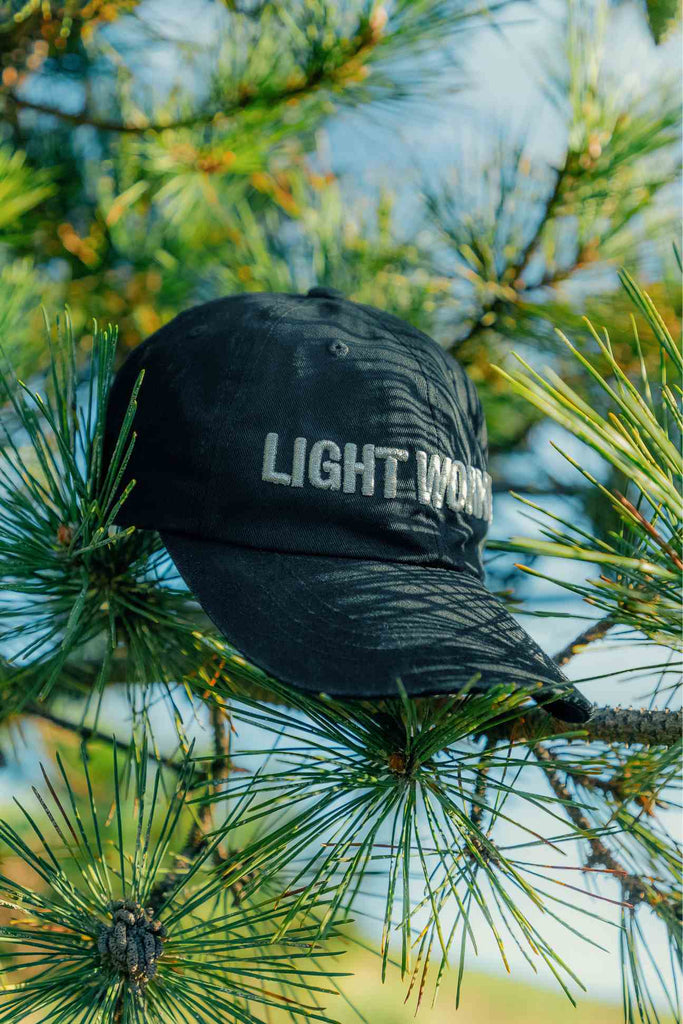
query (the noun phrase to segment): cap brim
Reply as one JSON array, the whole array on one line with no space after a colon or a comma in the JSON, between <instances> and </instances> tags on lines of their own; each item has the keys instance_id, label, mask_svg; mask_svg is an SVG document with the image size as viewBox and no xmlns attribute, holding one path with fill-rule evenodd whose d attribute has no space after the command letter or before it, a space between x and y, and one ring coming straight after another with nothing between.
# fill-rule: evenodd
<instances>
[{"instance_id":1,"label":"cap brim","mask_svg":"<svg viewBox=\"0 0 683 1024\"><path fill-rule=\"evenodd\" d=\"M536 699L562 721L584 722L592 707L503 606L472 573L402 563L278 553L236 546L165 532L161 536L182 577L216 627L245 657L272 676L300 690L349 699L396 697L399 679L409 696L458 693L477 674L476 691L500 684L537 688Z\"/></svg>"}]
</instances>

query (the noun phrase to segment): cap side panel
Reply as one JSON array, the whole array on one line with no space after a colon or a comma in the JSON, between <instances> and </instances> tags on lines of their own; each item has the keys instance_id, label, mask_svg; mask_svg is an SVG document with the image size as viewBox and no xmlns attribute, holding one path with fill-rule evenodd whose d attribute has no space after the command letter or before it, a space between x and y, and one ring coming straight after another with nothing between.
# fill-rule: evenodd
<instances>
[{"instance_id":1,"label":"cap side panel","mask_svg":"<svg viewBox=\"0 0 683 1024\"><path fill-rule=\"evenodd\" d=\"M243 403L249 400L248 390L257 374L263 371L263 357L272 334L291 306L290 296L277 295L273 305L260 310L267 314L264 325L249 323L250 330L261 327L261 331L253 338L248 352L243 350L239 355L234 350L234 339L231 338L231 363L235 373L230 379L230 386L224 388L221 400L223 415L212 434L212 447L202 522L202 529L205 535L210 536L215 527L213 509L224 506L224 497L217 493L225 487L223 466L226 459L231 457L231 449L234 442L235 423Z\"/></svg>"},{"instance_id":2,"label":"cap side panel","mask_svg":"<svg viewBox=\"0 0 683 1024\"><path fill-rule=\"evenodd\" d=\"M488 472L487 448L479 443L479 430L483 414L474 386L462 367L426 334L391 316L364 306L364 313L392 332L411 353L417 364L425 389L425 397L431 413L434 450L460 461L466 466L474 466L484 473ZM464 554L466 562L482 579L485 575L480 551L488 528L488 520L464 515L445 515L440 518L440 534L438 544L438 556L446 566L453 560L457 563Z\"/></svg>"},{"instance_id":3,"label":"cap side panel","mask_svg":"<svg viewBox=\"0 0 683 1024\"><path fill-rule=\"evenodd\" d=\"M394 337L398 344L403 345L413 358L416 365L416 383L423 388L425 401L430 411L429 431L435 452L443 451L443 447L440 443L436 422L435 411L431 396L429 380L417 353L418 345L406 345L405 339L402 341L393 324L387 323L386 318L382 318L370 307L365 307L365 314L377 322ZM438 528L434 534L434 544L433 555L436 560L442 560L446 554L443 538L442 523L438 522Z\"/></svg>"},{"instance_id":4,"label":"cap side panel","mask_svg":"<svg viewBox=\"0 0 683 1024\"><path fill-rule=\"evenodd\" d=\"M377 456L371 495L365 493L353 475L350 489L344 464L347 445L355 445L357 461L368 443L378 451L419 447L431 417L423 417L423 401L418 394L413 360L407 350L357 317L330 310L331 301L298 300L273 336L266 340L258 365L260 386L245 389L244 400L238 402L222 444L224 466L217 468L210 535L255 548L394 559L433 561L435 522L410 520L415 505L414 464L400 463L395 493L387 494L386 464ZM311 480L313 452L320 443L334 448L336 480ZM264 482L262 467L266 437L275 437L273 478L286 486ZM292 480L293 453L297 440L303 443L306 462L296 483ZM338 358L336 345L340 343L344 356Z\"/></svg>"},{"instance_id":5,"label":"cap side panel","mask_svg":"<svg viewBox=\"0 0 683 1024\"><path fill-rule=\"evenodd\" d=\"M127 406L132 388L140 370L145 368L145 378L139 394L133 429L138 436L122 487L131 479L138 481L116 521L154 529L164 527L201 535L205 528L216 452L216 436L230 412L233 392L239 388L241 378L250 367L249 348L255 338L243 329L243 320L261 315L268 319L270 304L258 295L227 297L181 313L134 350L119 371L111 390L107 420L107 446L110 454ZM226 369L225 350L226 326L231 334L232 358Z\"/></svg>"}]
</instances>

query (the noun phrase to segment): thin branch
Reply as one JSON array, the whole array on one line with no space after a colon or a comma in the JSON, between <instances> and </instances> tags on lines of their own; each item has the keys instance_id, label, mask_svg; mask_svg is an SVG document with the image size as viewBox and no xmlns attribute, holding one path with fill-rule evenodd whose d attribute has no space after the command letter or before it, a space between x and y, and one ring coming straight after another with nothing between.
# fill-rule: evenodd
<instances>
[{"instance_id":1,"label":"thin branch","mask_svg":"<svg viewBox=\"0 0 683 1024\"><path fill-rule=\"evenodd\" d=\"M556 169L556 178L553 188L546 201L542 216L540 216L533 234L519 254L516 262L511 264L507 272L512 280L515 291L521 295L529 289L529 285L524 280L523 276L534 256L546 225L550 221L560 197L563 183L568 170L570 155L569 149L566 154L564 162L561 167ZM483 318L492 312L496 312L508 301L497 296L482 309L481 316L473 323L471 328L463 338L459 339L457 347L469 342L478 334L485 329ZM577 267L573 266L565 271L569 277Z\"/></svg>"},{"instance_id":2,"label":"thin branch","mask_svg":"<svg viewBox=\"0 0 683 1024\"><path fill-rule=\"evenodd\" d=\"M662 901L667 898L652 885L651 889L646 886L643 879L630 873L619 863L600 837L595 835L595 830L588 819L574 801L569 790L554 767L552 756L546 747L540 744L535 744L531 748L541 767L555 796L562 802L563 809L576 828L582 833L592 852L586 862L585 867L603 866L621 882L622 892L627 904L632 908L640 902L645 902L660 912Z\"/></svg>"},{"instance_id":3,"label":"thin branch","mask_svg":"<svg viewBox=\"0 0 683 1024\"><path fill-rule=\"evenodd\" d=\"M643 708L623 708L606 706L595 711L587 725L587 731L591 739L629 744L672 746L681 740L683 720L683 711L659 710L650 710Z\"/></svg>"},{"instance_id":4,"label":"thin branch","mask_svg":"<svg viewBox=\"0 0 683 1024\"><path fill-rule=\"evenodd\" d=\"M218 118L227 118L251 108L271 109L317 89L326 84L332 85L337 77L344 74L344 68L356 60L363 51L372 48L381 37L370 31L359 35L343 58L340 64L331 69L320 66L315 68L303 81L269 94L264 94L244 88L239 96L225 107L197 113L193 116L163 123L150 123L138 125L98 118L84 109L80 112L74 113L21 97L12 92L6 94L11 106L52 116L68 124L75 126L87 125L104 132L123 134L141 134L145 132L159 132L193 127L208 124Z\"/></svg>"},{"instance_id":5,"label":"thin branch","mask_svg":"<svg viewBox=\"0 0 683 1024\"><path fill-rule=\"evenodd\" d=\"M594 835L595 830L588 819L575 803L567 787L562 781L559 774L553 766L553 759L548 749L540 744L534 744L531 748L536 758L542 767L555 796L563 803L564 811L572 822L581 832L586 833L585 838L591 848L591 860L594 864L599 863L615 874L622 878L626 878L628 874L624 868L619 865L601 839Z\"/></svg>"},{"instance_id":6,"label":"thin branch","mask_svg":"<svg viewBox=\"0 0 683 1024\"><path fill-rule=\"evenodd\" d=\"M609 630L615 623L613 617L607 616L593 624L583 631L566 646L554 655L553 660L559 666L564 666L576 655L580 653L591 643L604 637Z\"/></svg>"},{"instance_id":7,"label":"thin branch","mask_svg":"<svg viewBox=\"0 0 683 1024\"><path fill-rule=\"evenodd\" d=\"M224 703L214 696L210 704L210 720L213 734L214 760L211 767L212 776L214 780L218 777L218 781L213 781L214 789L218 790L222 788L224 781L220 778L223 768L229 766L229 744L228 731L226 726L227 720L227 711Z\"/></svg>"},{"instance_id":8,"label":"thin branch","mask_svg":"<svg viewBox=\"0 0 683 1024\"><path fill-rule=\"evenodd\" d=\"M58 715L39 704L32 702L23 709L28 715L39 718L76 735L86 742L93 741L102 742L114 747L118 750L128 753L132 745L105 733L71 721ZM159 756L150 751L148 757L158 763L177 772L181 765L169 757Z\"/></svg>"},{"instance_id":9,"label":"thin branch","mask_svg":"<svg viewBox=\"0 0 683 1024\"><path fill-rule=\"evenodd\" d=\"M552 216L560 197L563 183L568 170L570 153L568 149L564 161L561 167L556 170L556 178L553 189L546 201L543 215L539 220L534 234L525 246L521 256L515 266L515 280L514 285L517 290L522 291L528 287L523 278L524 273L527 269L533 257L545 227Z\"/></svg>"},{"instance_id":10,"label":"thin branch","mask_svg":"<svg viewBox=\"0 0 683 1024\"><path fill-rule=\"evenodd\" d=\"M486 797L488 778L488 774L490 769L491 755L490 749L492 745L491 741L487 738L486 745L482 754L480 766L478 769L473 793L470 814L471 821L477 828L481 830L486 803Z\"/></svg>"},{"instance_id":11,"label":"thin branch","mask_svg":"<svg viewBox=\"0 0 683 1024\"><path fill-rule=\"evenodd\" d=\"M568 739L649 745L671 746L680 740L683 726L683 712L668 709L656 710L604 706L595 708L589 721L578 728L568 726L541 708L532 708L513 722L486 730L490 738L523 740L526 736L535 742L543 738L570 732ZM58 716L39 705L31 705L26 710L32 714L77 734L87 741L91 739L112 744L112 737L76 724ZM276 695L264 688L258 688L258 699L273 705L287 706L281 694ZM171 758L159 758L160 763L177 771L177 765ZM128 750L126 742L116 740L117 748Z\"/></svg>"},{"instance_id":12,"label":"thin branch","mask_svg":"<svg viewBox=\"0 0 683 1024\"><path fill-rule=\"evenodd\" d=\"M487 736L485 747L482 753L480 765L477 771L476 779L472 796L470 811L470 820L473 826L481 833L483 833L484 813L489 809L486 804L486 797L488 785L488 778L493 750L495 743ZM492 860L490 847L483 843L477 834L471 834L470 839L471 848L470 856L475 862L476 860L472 850L476 850L479 857L487 861Z\"/></svg>"}]
</instances>

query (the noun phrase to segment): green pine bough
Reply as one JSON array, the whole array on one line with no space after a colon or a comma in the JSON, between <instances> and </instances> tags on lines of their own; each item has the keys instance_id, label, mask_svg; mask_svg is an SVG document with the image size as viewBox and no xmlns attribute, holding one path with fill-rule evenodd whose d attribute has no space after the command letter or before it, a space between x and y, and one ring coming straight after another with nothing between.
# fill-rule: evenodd
<instances>
[{"instance_id":1,"label":"green pine bough","mask_svg":"<svg viewBox=\"0 0 683 1024\"><path fill-rule=\"evenodd\" d=\"M115 354L116 333L95 331L92 357L84 369L67 316L52 337L51 371L38 388L2 375L4 442L0 454L0 605L4 627L0 677L3 737L29 718L79 737L81 756L57 753L30 805L23 799L0 825L0 1022L264 1022L273 1019L335 1021L343 1002L344 951L354 939L347 922L375 921L378 983L396 965L416 1006L436 994L446 970L456 971L458 996L473 956L489 944L509 971L520 958L555 977L572 1001L582 985L580 965L569 962L556 935L579 936L590 954L595 927L618 905L625 1021L660 1021L662 997L676 1018L675 962L681 951L680 848L668 828L680 763L680 714L674 708L681 564L680 353L648 296L624 273L621 281L636 309L633 341L643 372L634 380L621 369L606 335L592 330L593 353L565 341L573 357L599 387L605 401L593 409L552 370L543 377L526 364L507 376L510 387L599 455L606 471L589 473L570 457L610 514L610 529L594 534L541 508L543 539L513 539L498 548L597 564L600 575L580 585L550 576L598 610L598 618L556 657L560 665L619 628L626 644L646 637L664 652L648 683L650 708L598 708L585 728L572 729L531 704L525 691L464 692L452 697L345 703L297 693L251 666L216 633L174 576L156 535L113 528L117 488L135 440L135 395L110 465L102 461L102 425ZM114 737L104 723L103 699L116 685L129 700L133 735ZM175 726L178 751L162 750L153 731L152 710L162 700ZM671 950L671 966L651 962L644 922L648 917L662 929ZM210 741L197 753L185 730L192 717L210 722ZM240 737L257 726L258 746L246 749ZM111 782L102 793L95 758Z\"/></svg>"},{"instance_id":2,"label":"green pine bough","mask_svg":"<svg viewBox=\"0 0 683 1024\"><path fill-rule=\"evenodd\" d=\"M544 378L519 358L522 369L510 373L500 370L514 391L597 453L622 484L610 490L566 451L558 450L598 493L600 500L610 507L616 524L607 536L598 537L520 497L520 501L542 514L542 539L513 538L497 548L592 563L603 569L601 576L580 586L555 580L583 597L613 624L627 625L660 645L681 651L680 580L683 567L683 475L681 399L683 356L653 304L627 273L621 272L623 286L652 331L659 354L657 380L650 379L636 324L633 320L633 343L641 364L641 379L634 383L615 361L607 331L602 337L589 322L588 326L606 369L604 373L563 335L559 335L575 358L603 391L604 405L593 408L550 368Z\"/></svg>"},{"instance_id":3,"label":"green pine bough","mask_svg":"<svg viewBox=\"0 0 683 1024\"><path fill-rule=\"evenodd\" d=\"M80 773L86 782L88 799L80 799L61 758L57 755L58 780L43 770L44 794L34 788L39 813L19 804L26 828L0 823L2 844L30 869L38 884L33 888L0 874L0 905L16 915L11 924L0 926L0 942L15 955L5 956L0 1003L0 1021L25 1021L30 1013L45 1022L89 1021L142 1022L259 1022L268 1019L268 1008L285 1007L292 1020L331 1022L319 1009L320 997L335 993L335 980L342 972L327 965L335 950L321 950L315 941L315 914L306 906L286 939L279 938L280 922L289 915L295 896L266 890L259 880L260 849L244 847L238 858L230 853L230 836L238 827L243 807L237 804L209 840L203 838L174 857L174 841L192 814L187 799L195 768L187 758L181 763L173 788L164 795L161 766L151 773L145 745L133 749L122 770L115 747L112 756L113 806L97 808L86 753L82 751ZM317 902L318 913L325 905L325 896ZM248 886L249 900L241 898Z\"/></svg>"}]
</instances>

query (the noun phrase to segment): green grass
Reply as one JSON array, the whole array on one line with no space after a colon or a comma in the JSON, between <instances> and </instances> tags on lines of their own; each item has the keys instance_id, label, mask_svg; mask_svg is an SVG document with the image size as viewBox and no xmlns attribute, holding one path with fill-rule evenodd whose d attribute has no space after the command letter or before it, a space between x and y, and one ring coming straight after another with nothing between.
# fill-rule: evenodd
<instances>
[{"instance_id":1,"label":"green grass","mask_svg":"<svg viewBox=\"0 0 683 1024\"><path fill-rule=\"evenodd\" d=\"M571 1024L624 1024L620 1004L579 998L576 1008L559 992L501 976L473 973L466 973L459 1010L455 1009L456 971L444 978L435 1008L430 1005L431 995L428 990L416 1018L414 998L405 1006L405 989L397 976L389 978L383 987L379 981L376 958L353 955L342 958L343 969L354 971L354 976L343 980L344 993L371 1024L450 1024ZM328 1001L327 1012L341 1024L358 1024L358 1017L336 999ZM673 1017L661 1015L661 1024L673 1024ZM618 964L614 963L615 976L618 972Z\"/></svg>"}]
</instances>

